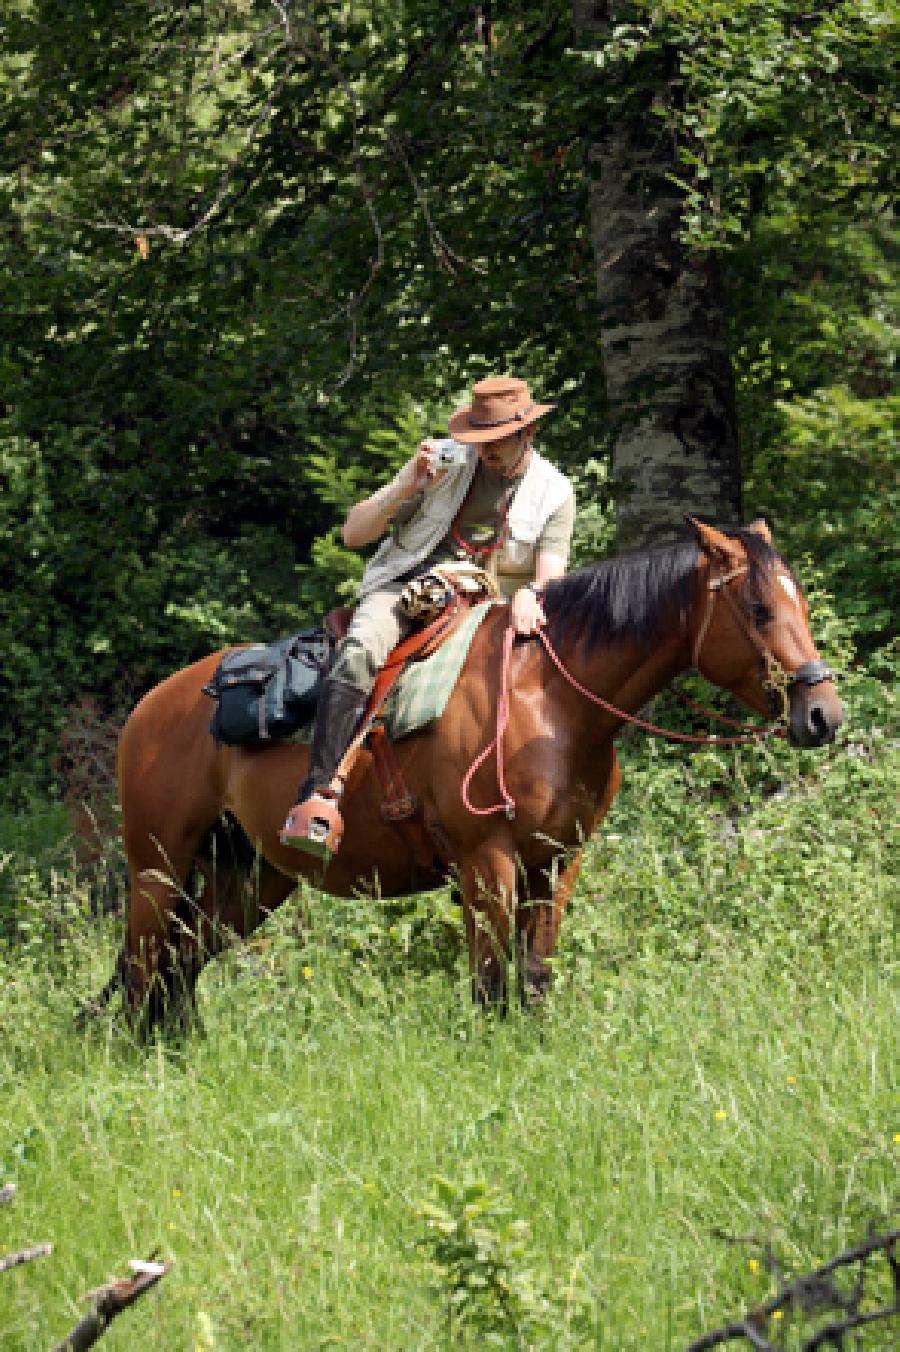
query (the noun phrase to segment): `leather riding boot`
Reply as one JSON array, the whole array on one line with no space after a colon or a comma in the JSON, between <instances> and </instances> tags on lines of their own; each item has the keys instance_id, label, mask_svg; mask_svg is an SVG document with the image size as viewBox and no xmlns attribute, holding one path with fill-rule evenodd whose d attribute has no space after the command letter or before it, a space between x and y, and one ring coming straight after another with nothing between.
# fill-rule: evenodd
<instances>
[{"instance_id":1,"label":"leather riding boot","mask_svg":"<svg viewBox=\"0 0 900 1352\"><path fill-rule=\"evenodd\" d=\"M343 825L338 808L338 795L330 785L337 767L359 724L368 696L355 687L331 677L325 681L319 700L307 776L299 787L297 802L289 813L280 837L281 843L319 855L330 855L336 851L340 843Z\"/></svg>"}]
</instances>

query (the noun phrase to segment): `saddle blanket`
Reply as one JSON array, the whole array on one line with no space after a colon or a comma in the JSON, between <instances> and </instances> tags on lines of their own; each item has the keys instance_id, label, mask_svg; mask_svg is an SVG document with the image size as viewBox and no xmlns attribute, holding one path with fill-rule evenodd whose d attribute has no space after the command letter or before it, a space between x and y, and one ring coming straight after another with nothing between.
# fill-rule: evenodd
<instances>
[{"instance_id":1,"label":"saddle blanket","mask_svg":"<svg viewBox=\"0 0 900 1352\"><path fill-rule=\"evenodd\" d=\"M497 602L487 601L472 608L462 621L458 629L429 658L409 663L386 704L383 716L385 729L392 742L408 735L440 717L455 685L477 629L489 610Z\"/></svg>"}]
</instances>

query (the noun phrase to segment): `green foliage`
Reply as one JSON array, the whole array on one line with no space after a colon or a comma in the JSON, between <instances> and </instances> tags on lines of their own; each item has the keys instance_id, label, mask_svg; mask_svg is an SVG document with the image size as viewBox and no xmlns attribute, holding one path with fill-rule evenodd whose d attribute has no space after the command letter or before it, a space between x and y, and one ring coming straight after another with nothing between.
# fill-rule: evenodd
<instances>
[{"instance_id":1,"label":"green foliage","mask_svg":"<svg viewBox=\"0 0 900 1352\"><path fill-rule=\"evenodd\" d=\"M547 1323L547 1300L540 1293L535 1274L528 1264L528 1228L525 1222L512 1216L509 1204L499 1191L480 1180L458 1185L442 1177L434 1181L434 1199L423 1203L418 1211L427 1229L422 1243L438 1271L441 1292L447 1304L448 1338L452 1343L467 1335L486 1347L530 1347L540 1326Z\"/></svg>"},{"instance_id":2,"label":"green foliage","mask_svg":"<svg viewBox=\"0 0 900 1352\"><path fill-rule=\"evenodd\" d=\"M738 390L748 512L767 510L786 553L819 558L865 652L885 644L892 501L881 487L889 469L892 284L887 190L892 10L879 3L809 6L684 0L611 6L617 24L592 36L596 80L572 57L571 6L561 0L494 4L483 16L424 0L392 6L175 3L71 6L36 0L8 13L1 55L0 261L5 301L0 326L0 619L5 658L0 687L7 715L0 744L7 765L48 785L62 708L86 689L117 715L151 683L215 646L284 631L349 598L362 564L337 538L346 507L392 472L423 431L437 432L472 380L496 368L517 369L561 406L543 433L545 450L576 473L582 507L574 556L580 561L613 543L605 399L594 315L587 147L597 128L635 100L650 109L648 130L674 136L683 154L686 229L695 245L720 251Z\"/></svg>"},{"instance_id":3,"label":"green foliage","mask_svg":"<svg viewBox=\"0 0 900 1352\"><path fill-rule=\"evenodd\" d=\"M42 931L48 914L47 899L52 898L50 913L55 913L57 924L63 921L73 869L69 821L61 805L47 803L34 798L18 811L0 811L0 943L6 940L24 941L35 927Z\"/></svg>"},{"instance_id":4,"label":"green foliage","mask_svg":"<svg viewBox=\"0 0 900 1352\"><path fill-rule=\"evenodd\" d=\"M584 565L615 552L615 515L610 483L609 460L592 457L570 471L575 491L578 510L572 542L570 566Z\"/></svg>"},{"instance_id":5,"label":"green foliage","mask_svg":"<svg viewBox=\"0 0 900 1352\"><path fill-rule=\"evenodd\" d=\"M674 137L681 161L685 236L694 247L719 252L735 371L747 514L766 513L788 558L807 551L824 564L843 611L860 624L860 645L869 650L884 642L895 564L892 548L896 505L892 455L896 408L890 396L896 322L890 215L894 100L891 62L898 27L895 7L855 0L814 8L791 1L721 0L712 5L688 0L623 0L605 8L610 21L584 37L580 63L601 73L587 80L594 106L613 119L637 103L648 110L648 132Z\"/></svg>"}]
</instances>

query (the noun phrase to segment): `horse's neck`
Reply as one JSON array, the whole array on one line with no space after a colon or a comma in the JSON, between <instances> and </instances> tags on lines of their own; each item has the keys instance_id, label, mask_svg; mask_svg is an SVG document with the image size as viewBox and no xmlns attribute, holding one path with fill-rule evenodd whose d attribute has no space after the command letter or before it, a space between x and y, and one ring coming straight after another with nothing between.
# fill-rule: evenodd
<instances>
[{"instance_id":1,"label":"horse's neck","mask_svg":"<svg viewBox=\"0 0 900 1352\"><path fill-rule=\"evenodd\" d=\"M649 651L634 639L598 646L586 655L576 643L562 660L576 680L594 695L614 705L625 713L634 715L667 686L689 663L686 637L675 636ZM588 717L596 717L595 707L591 713Z\"/></svg>"}]
</instances>

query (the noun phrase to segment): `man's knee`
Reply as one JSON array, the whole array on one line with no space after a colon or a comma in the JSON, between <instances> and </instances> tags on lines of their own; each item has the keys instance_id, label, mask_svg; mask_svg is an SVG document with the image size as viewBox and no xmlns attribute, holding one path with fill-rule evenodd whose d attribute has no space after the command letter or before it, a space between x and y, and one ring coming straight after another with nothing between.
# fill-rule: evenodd
<instances>
[{"instance_id":1,"label":"man's knee","mask_svg":"<svg viewBox=\"0 0 900 1352\"><path fill-rule=\"evenodd\" d=\"M361 693L368 694L372 687L381 663L376 664L376 655L368 645L349 635L337 648L329 676L357 689Z\"/></svg>"}]
</instances>

